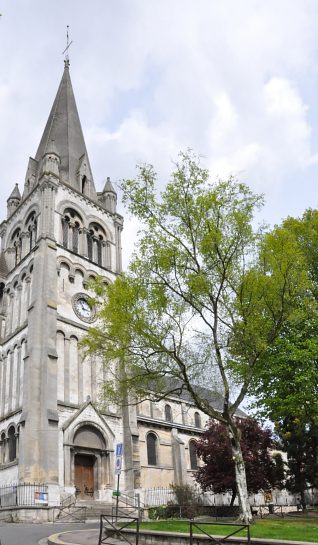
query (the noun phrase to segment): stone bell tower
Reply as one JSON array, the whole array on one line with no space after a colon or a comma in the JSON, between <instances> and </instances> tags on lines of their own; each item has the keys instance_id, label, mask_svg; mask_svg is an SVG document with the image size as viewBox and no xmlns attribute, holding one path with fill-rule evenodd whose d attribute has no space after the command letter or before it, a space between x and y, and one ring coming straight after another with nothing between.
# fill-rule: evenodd
<instances>
[{"instance_id":1,"label":"stone bell tower","mask_svg":"<svg viewBox=\"0 0 318 545\"><path fill-rule=\"evenodd\" d=\"M121 271L121 233L124 219L116 212L117 196L109 177L100 193L96 190L71 83L68 58L66 59L62 78L35 157L29 159L22 196L17 183L8 200L7 218L1 223L0 286L0 474L1 482L43 482L56 484L65 489L96 497L113 486L114 442L123 440L121 420L115 408L107 407L101 412L96 408L99 391L105 373L100 362L87 361L80 350L79 341L95 318L95 312L89 301L88 281L98 275L106 282L112 282Z\"/></svg>"}]
</instances>

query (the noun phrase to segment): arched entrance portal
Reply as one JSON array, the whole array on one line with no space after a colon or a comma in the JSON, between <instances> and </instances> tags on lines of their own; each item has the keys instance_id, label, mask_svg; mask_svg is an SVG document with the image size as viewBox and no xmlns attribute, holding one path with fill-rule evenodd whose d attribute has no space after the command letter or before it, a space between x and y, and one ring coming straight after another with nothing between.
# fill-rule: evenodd
<instances>
[{"instance_id":1,"label":"arched entrance portal","mask_svg":"<svg viewBox=\"0 0 318 545\"><path fill-rule=\"evenodd\" d=\"M77 429L73 438L72 456L73 474L73 482L76 489L76 494L79 499L91 499L95 497L97 492L108 484L108 473L109 457L104 436L96 426L89 423L85 423Z\"/></svg>"}]
</instances>

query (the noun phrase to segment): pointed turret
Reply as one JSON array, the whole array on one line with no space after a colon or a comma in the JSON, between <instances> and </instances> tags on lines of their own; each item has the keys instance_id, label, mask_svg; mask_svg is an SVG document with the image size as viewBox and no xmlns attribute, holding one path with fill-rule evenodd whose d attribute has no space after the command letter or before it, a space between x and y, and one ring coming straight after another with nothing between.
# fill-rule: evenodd
<instances>
[{"instance_id":1,"label":"pointed turret","mask_svg":"<svg viewBox=\"0 0 318 545\"><path fill-rule=\"evenodd\" d=\"M97 198L83 134L72 87L69 71L69 62L65 60L65 66L64 71L57 94L55 99L42 137L35 158L39 165L38 172L40 176L43 171L43 159L46 154L51 151L52 141L54 141L55 150L55 155L59 157L60 162L59 167L59 176L61 182L71 186L93 199ZM85 158L85 173L82 173L83 167L83 158Z\"/></svg>"},{"instance_id":2,"label":"pointed turret","mask_svg":"<svg viewBox=\"0 0 318 545\"><path fill-rule=\"evenodd\" d=\"M9 218L19 205L21 201L21 195L19 189L17 182L11 194L7 200L7 217Z\"/></svg>"},{"instance_id":3,"label":"pointed turret","mask_svg":"<svg viewBox=\"0 0 318 545\"><path fill-rule=\"evenodd\" d=\"M45 175L54 176L55 178L59 178L59 170L60 158L54 140L51 140L47 146L47 150L43 158L42 163L42 170L41 175Z\"/></svg>"},{"instance_id":4,"label":"pointed turret","mask_svg":"<svg viewBox=\"0 0 318 545\"><path fill-rule=\"evenodd\" d=\"M108 176L103 190L101 193L98 193L98 197L99 201L102 205L107 211L112 213L116 213L117 198L117 194L114 188L110 179Z\"/></svg>"}]
</instances>

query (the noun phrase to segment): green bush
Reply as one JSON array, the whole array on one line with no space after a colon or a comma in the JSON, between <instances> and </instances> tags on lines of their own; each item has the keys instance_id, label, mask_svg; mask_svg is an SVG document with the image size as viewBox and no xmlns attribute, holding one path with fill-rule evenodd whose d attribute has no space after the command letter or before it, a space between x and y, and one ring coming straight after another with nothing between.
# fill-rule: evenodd
<instances>
[{"instance_id":1,"label":"green bush","mask_svg":"<svg viewBox=\"0 0 318 545\"><path fill-rule=\"evenodd\" d=\"M167 507L165 506L160 506L156 507L153 507L148 509L148 516L150 520L166 519L167 518L166 513Z\"/></svg>"}]
</instances>

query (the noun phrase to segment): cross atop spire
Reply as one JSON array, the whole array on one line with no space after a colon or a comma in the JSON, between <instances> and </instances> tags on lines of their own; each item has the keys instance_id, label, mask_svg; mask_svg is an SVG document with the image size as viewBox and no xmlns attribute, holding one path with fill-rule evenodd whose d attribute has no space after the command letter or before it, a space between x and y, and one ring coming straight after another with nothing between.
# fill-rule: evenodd
<instances>
[{"instance_id":1,"label":"cross atop spire","mask_svg":"<svg viewBox=\"0 0 318 545\"><path fill-rule=\"evenodd\" d=\"M69 25L67 25L66 40L66 47L62 53L63 54L65 54L64 62L67 67L69 66L69 48L73 42L74 41L69 42Z\"/></svg>"}]
</instances>

